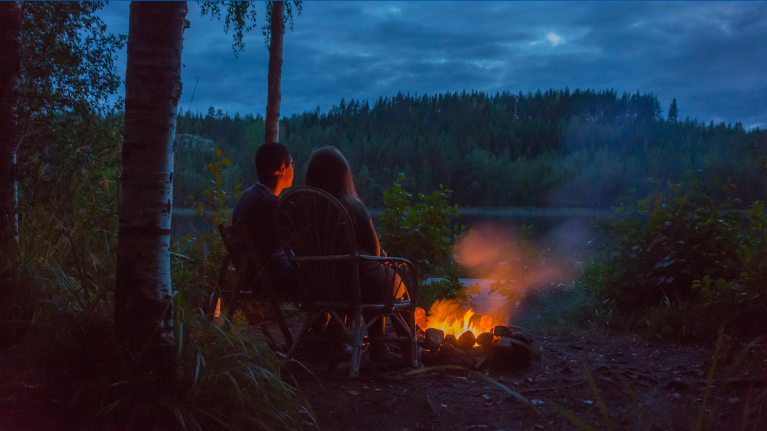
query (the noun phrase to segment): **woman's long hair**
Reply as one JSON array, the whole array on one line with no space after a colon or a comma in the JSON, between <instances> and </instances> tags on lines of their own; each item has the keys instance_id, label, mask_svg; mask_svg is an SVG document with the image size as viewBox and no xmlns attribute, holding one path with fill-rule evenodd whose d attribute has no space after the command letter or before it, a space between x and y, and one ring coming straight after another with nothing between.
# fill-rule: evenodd
<instances>
[{"instance_id":1,"label":"woman's long hair","mask_svg":"<svg viewBox=\"0 0 767 431\"><path fill-rule=\"evenodd\" d=\"M306 185L324 190L332 195L346 206L355 206L361 204L356 192L350 167L347 161L340 151L336 147L330 146L326 146L316 150L312 155L308 167L306 175Z\"/></svg>"}]
</instances>

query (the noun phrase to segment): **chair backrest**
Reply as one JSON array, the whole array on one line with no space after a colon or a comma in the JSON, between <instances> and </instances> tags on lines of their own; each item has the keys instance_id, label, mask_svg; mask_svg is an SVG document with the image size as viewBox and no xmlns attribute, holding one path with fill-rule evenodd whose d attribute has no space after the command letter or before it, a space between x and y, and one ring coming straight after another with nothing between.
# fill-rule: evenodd
<instances>
[{"instance_id":1,"label":"chair backrest","mask_svg":"<svg viewBox=\"0 0 767 431\"><path fill-rule=\"evenodd\" d=\"M358 256L352 220L343 205L330 194L317 188L304 187L292 190L282 198L277 210L277 223L280 237L291 260L297 264L307 300L319 302L351 303L360 302Z\"/></svg>"},{"instance_id":2,"label":"chair backrest","mask_svg":"<svg viewBox=\"0 0 767 431\"><path fill-rule=\"evenodd\" d=\"M237 273L234 285L229 287L239 289L244 291L248 291L255 287L252 283L265 283L268 287L268 279L262 274L263 266L254 245L250 231L247 226L240 224L235 224L228 226L219 223L218 229L233 265Z\"/></svg>"}]
</instances>

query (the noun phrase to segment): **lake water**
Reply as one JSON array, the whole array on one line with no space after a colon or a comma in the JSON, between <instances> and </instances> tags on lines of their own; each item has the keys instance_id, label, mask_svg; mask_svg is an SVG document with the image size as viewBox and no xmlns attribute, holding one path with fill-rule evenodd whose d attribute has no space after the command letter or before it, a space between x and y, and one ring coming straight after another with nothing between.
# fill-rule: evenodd
<instances>
[{"instance_id":1,"label":"lake water","mask_svg":"<svg viewBox=\"0 0 767 431\"><path fill-rule=\"evenodd\" d=\"M459 209L460 216L452 219L452 224L465 225L467 230L489 225L521 233L521 225L532 225L533 237L537 239L547 239L563 230L583 236L588 236L593 233L590 224L596 217L611 214L608 210L573 208L556 209L542 208L508 208L470 209ZM173 212L171 230L172 236L176 238L187 235L194 235L216 228L193 210L180 209ZM378 227L378 218L382 211L378 210L370 211L374 224Z\"/></svg>"}]
</instances>

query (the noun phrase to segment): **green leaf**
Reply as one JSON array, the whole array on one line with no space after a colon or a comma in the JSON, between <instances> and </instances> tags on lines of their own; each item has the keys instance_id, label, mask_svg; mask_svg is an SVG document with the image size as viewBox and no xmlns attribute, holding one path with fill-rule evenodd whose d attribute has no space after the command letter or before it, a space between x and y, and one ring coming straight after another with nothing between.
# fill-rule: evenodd
<instances>
[{"instance_id":1,"label":"green leaf","mask_svg":"<svg viewBox=\"0 0 767 431\"><path fill-rule=\"evenodd\" d=\"M220 158L222 153L221 149L216 148L215 151L216 157L219 158Z\"/></svg>"},{"instance_id":2,"label":"green leaf","mask_svg":"<svg viewBox=\"0 0 767 431\"><path fill-rule=\"evenodd\" d=\"M231 163L231 160L227 158L224 158L221 162L222 165L227 165Z\"/></svg>"}]
</instances>

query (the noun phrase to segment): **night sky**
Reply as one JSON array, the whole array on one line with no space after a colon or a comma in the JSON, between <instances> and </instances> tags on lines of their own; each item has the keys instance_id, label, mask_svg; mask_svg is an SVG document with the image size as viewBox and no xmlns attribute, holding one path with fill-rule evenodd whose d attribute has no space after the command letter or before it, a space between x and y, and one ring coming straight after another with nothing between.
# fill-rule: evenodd
<instances>
[{"instance_id":1,"label":"night sky","mask_svg":"<svg viewBox=\"0 0 767 431\"><path fill-rule=\"evenodd\" d=\"M324 112L344 98L373 100L399 92L422 95L466 90L523 92L564 88L651 92L659 97L665 116L673 97L677 99L681 120L688 116L707 122L742 122L746 128L767 126L767 2L686 3L634 2L448 3L428 2L303 2L303 13L294 19L294 30L285 33L281 112L283 116L321 108ZM245 51L234 57L231 36L223 33L223 22L201 15L197 2L189 2L188 18L192 27L185 32L182 110L189 108L195 81L200 80L190 110L203 113L211 105L231 114L265 113L268 54L260 28L265 17L264 3L258 3L258 28L245 36ZM100 12L110 31L128 33L129 2L112 2ZM126 52L119 53L118 69L124 77Z\"/></svg>"}]
</instances>

